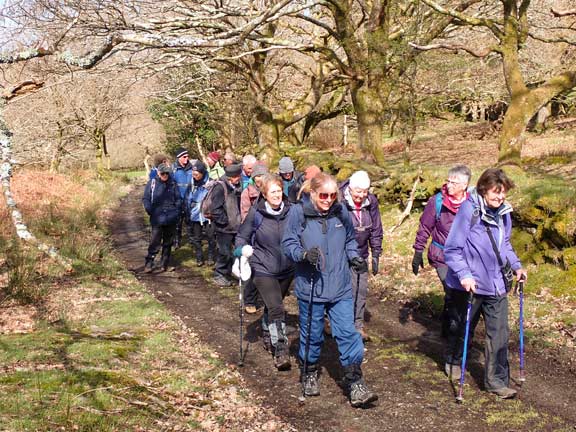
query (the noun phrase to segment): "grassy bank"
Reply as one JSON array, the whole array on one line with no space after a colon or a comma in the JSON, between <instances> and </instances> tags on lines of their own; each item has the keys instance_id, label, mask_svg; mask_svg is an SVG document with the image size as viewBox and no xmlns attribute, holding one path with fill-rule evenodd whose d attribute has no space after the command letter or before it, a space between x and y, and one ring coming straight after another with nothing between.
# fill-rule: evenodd
<instances>
[{"instance_id":1,"label":"grassy bank","mask_svg":"<svg viewBox=\"0 0 576 432\"><path fill-rule=\"evenodd\" d=\"M196 336L170 314L117 260L106 232L106 224L110 210L130 188L122 176L104 183L83 172L70 177L48 175L42 172L24 171L14 177L14 192L31 230L43 240L55 246L73 262L73 272L67 272L42 254L16 241L7 214L1 214L0 240L4 246L0 262L2 285L0 309L0 365L0 430L14 431L37 430L119 431L250 430L249 425L259 419L253 430L273 430L281 424L271 413L264 413L256 398L244 389L239 374L220 361L218 355L199 343Z\"/></svg>"}]
</instances>

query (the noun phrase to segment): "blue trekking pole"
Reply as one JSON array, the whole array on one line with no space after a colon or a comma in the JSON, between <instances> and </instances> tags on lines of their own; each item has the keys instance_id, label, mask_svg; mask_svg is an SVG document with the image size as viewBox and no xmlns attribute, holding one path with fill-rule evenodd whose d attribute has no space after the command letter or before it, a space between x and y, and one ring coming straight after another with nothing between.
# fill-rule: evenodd
<instances>
[{"instance_id":1,"label":"blue trekking pole","mask_svg":"<svg viewBox=\"0 0 576 432\"><path fill-rule=\"evenodd\" d=\"M523 320L524 298L524 279L522 278L516 283L518 284L519 302L519 345L520 367L520 375L519 380L521 384L526 380L525 376L524 363L524 329Z\"/></svg>"},{"instance_id":2,"label":"blue trekking pole","mask_svg":"<svg viewBox=\"0 0 576 432\"><path fill-rule=\"evenodd\" d=\"M470 290L468 298L466 315L465 332L464 338L462 359L461 366L461 374L459 384L458 396L456 398L457 403L463 403L463 390L465 378L466 362L467 358L470 323L470 319L471 311L473 300L473 292Z\"/></svg>"},{"instance_id":3,"label":"blue trekking pole","mask_svg":"<svg viewBox=\"0 0 576 432\"><path fill-rule=\"evenodd\" d=\"M305 352L303 362L303 370L301 374L302 395L299 399L300 404L304 402L306 398L305 387L305 380L308 363L308 359L310 346L310 336L312 316L313 299L314 289L314 278L315 272L312 271L310 279L310 291L308 307L307 326L307 330L305 346Z\"/></svg>"}]
</instances>

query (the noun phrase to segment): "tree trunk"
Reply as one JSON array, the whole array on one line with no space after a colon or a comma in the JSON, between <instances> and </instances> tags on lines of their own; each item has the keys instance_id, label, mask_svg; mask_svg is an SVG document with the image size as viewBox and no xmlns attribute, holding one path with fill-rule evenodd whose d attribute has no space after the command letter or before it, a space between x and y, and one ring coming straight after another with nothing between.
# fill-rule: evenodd
<instances>
[{"instance_id":1,"label":"tree trunk","mask_svg":"<svg viewBox=\"0 0 576 432\"><path fill-rule=\"evenodd\" d=\"M256 126L259 146L261 150L261 154L266 155L267 158L272 158L277 155L280 149L280 135L283 129L272 119L267 119L265 120L257 119Z\"/></svg>"},{"instance_id":2,"label":"tree trunk","mask_svg":"<svg viewBox=\"0 0 576 432\"><path fill-rule=\"evenodd\" d=\"M531 118L537 113L539 109L550 101L553 97L566 90L568 90L576 86L576 72L567 72L550 79L540 87L522 92L517 92L520 94L512 94L511 102L505 114L502 129L499 140L499 152L498 163L503 164L508 163L519 164L524 140L523 135Z\"/></svg>"},{"instance_id":3,"label":"tree trunk","mask_svg":"<svg viewBox=\"0 0 576 432\"><path fill-rule=\"evenodd\" d=\"M351 91L353 104L357 115L358 133L358 144L356 150L363 156L380 164L384 163L384 156L382 148L383 124L381 116L382 110L381 102L375 89L367 88L366 83L359 87L352 86Z\"/></svg>"}]
</instances>

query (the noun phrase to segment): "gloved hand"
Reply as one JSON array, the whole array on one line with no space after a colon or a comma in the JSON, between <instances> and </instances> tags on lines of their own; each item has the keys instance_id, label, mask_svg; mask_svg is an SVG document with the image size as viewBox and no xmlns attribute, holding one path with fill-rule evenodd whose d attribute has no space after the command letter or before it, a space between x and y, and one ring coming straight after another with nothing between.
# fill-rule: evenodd
<instances>
[{"instance_id":1,"label":"gloved hand","mask_svg":"<svg viewBox=\"0 0 576 432\"><path fill-rule=\"evenodd\" d=\"M368 272L368 266L367 261L360 257L355 257L350 260L350 266L355 272L360 274Z\"/></svg>"},{"instance_id":2,"label":"gloved hand","mask_svg":"<svg viewBox=\"0 0 576 432\"><path fill-rule=\"evenodd\" d=\"M412 262L412 269L414 274L418 276L419 268L424 268L423 257L423 253L418 251L415 251Z\"/></svg>"},{"instance_id":3,"label":"gloved hand","mask_svg":"<svg viewBox=\"0 0 576 432\"><path fill-rule=\"evenodd\" d=\"M318 265L320 260L321 252L320 248L316 246L304 252L304 254L303 259L307 261L309 263L314 266Z\"/></svg>"},{"instance_id":4,"label":"gloved hand","mask_svg":"<svg viewBox=\"0 0 576 432\"><path fill-rule=\"evenodd\" d=\"M379 256L372 256L372 273L373 275L377 275L379 271Z\"/></svg>"},{"instance_id":5,"label":"gloved hand","mask_svg":"<svg viewBox=\"0 0 576 432\"><path fill-rule=\"evenodd\" d=\"M242 247L236 247L233 252L233 256L236 257L241 257L242 255Z\"/></svg>"}]
</instances>

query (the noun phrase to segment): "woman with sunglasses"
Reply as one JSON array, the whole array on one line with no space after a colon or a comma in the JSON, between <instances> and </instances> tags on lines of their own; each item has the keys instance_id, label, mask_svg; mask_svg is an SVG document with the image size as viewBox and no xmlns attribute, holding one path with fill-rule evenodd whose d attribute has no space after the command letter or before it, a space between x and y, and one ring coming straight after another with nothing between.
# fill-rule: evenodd
<instances>
[{"instance_id":1,"label":"woman with sunglasses","mask_svg":"<svg viewBox=\"0 0 576 432\"><path fill-rule=\"evenodd\" d=\"M330 175L319 173L310 182L310 199L291 207L282 243L283 252L296 263L295 282L295 293L299 304L300 338L299 357L304 396L319 396L318 365L324 334L324 315L328 316L332 330L332 335L337 344L344 373L343 385L348 394L352 407L358 407L377 400L377 395L369 390L363 380L361 366L363 360L364 346L361 335L354 328L354 307L352 293L350 267L359 273L367 272L367 262L359 256L354 229L348 210L337 201L338 191L336 180Z\"/></svg>"},{"instance_id":2,"label":"woman with sunglasses","mask_svg":"<svg viewBox=\"0 0 576 432\"><path fill-rule=\"evenodd\" d=\"M283 185L282 180L278 175L267 174L261 179L260 190L261 196L250 209L236 236L235 251L236 256L242 255L242 247L250 244L253 248L253 253L248 260L252 269L254 284L265 304L265 310L262 319L264 346L274 352L274 366L279 370L286 370L290 368L290 363L288 339L286 334L285 315L283 300L287 294L294 275L294 263L282 253L280 245L286 224L290 207L290 203L283 194Z\"/></svg>"},{"instance_id":3,"label":"woman with sunglasses","mask_svg":"<svg viewBox=\"0 0 576 432\"><path fill-rule=\"evenodd\" d=\"M379 260L382 250L383 231L378 200L375 195L369 192L370 184L370 179L367 171L357 171L349 179L340 186L341 195L344 203L352 216L352 220L355 230L356 239L361 257L367 259L370 252L372 257L372 275L378 274ZM355 326L365 342L370 338L364 329L364 318L368 285L368 273L357 273L352 269L352 284L355 312L354 310Z\"/></svg>"},{"instance_id":4,"label":"woman with sunglasses","mask_svg":"<svg viewBox=\"0 0 576 432\"><path fill-rule=\"evenodd\" d=\"M423 211L413 247L415 251L412 263L413 274L418 275L420 268L424 268L423 253L430 238L431 242L428 248L428 263L435 268L439 279L442 284L444 292L444 305L441 317L442 323L442 336L447 337L449 330L449 324L448 310L450 306L452 290L446 285L445 281L448 269L444 259L444 246L454 220L462 204L469 195L467 191L472 171L465 165L456 165L448 170L448 177L440 192L430 198ZM447 374L451 373L446 369Z\"/></svg>"}]
</instances>

